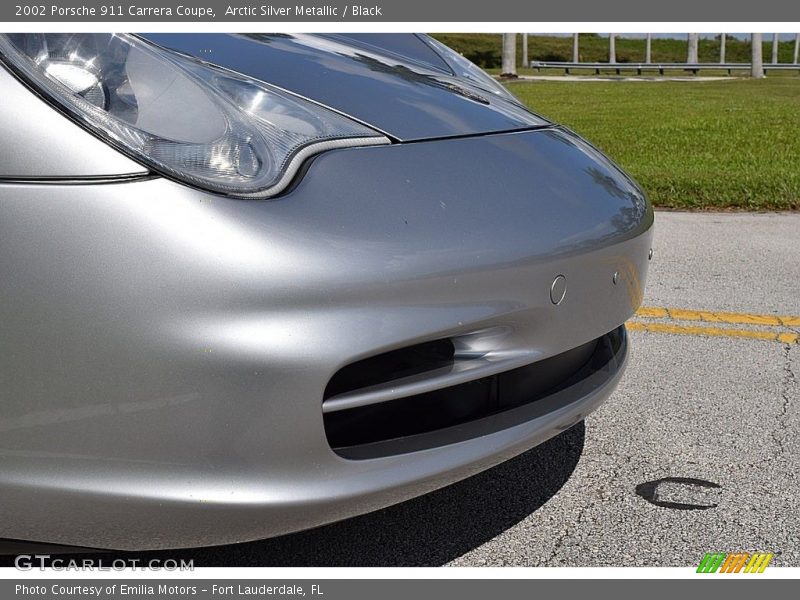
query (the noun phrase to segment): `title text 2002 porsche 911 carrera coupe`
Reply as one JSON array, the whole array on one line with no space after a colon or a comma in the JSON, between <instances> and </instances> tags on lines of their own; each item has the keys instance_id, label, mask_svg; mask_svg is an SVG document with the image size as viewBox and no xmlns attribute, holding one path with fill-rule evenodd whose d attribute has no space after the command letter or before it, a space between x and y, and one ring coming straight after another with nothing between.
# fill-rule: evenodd
<instances>
[{"instance_id":1,"label":"title text 2002 porsche 911 carrera coupe","mask_svg":"<svg viewBox=\"0 0 800 600\"><path fill-rule=\"evenodd\" d=\"M623 324L642 302L654 212L635 183L588 142L526 109L503 87L453 51L423 35L6 34L0 45L0 538L118 549L172 548L245 541L301 530L387 506L457 481L519 453L576 424L611 394L621 375L629 349Z\"/></svg>"}]
</instances>

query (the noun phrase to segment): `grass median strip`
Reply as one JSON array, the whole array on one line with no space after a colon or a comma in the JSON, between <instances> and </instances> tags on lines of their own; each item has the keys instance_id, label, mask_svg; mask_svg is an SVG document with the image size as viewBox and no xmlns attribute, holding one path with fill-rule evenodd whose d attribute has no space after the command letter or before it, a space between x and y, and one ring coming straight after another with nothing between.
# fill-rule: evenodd
<instances>
[{"instance_id":1,"label":"grass median strip","mask_svg":"<svg viewBox=\"0 0 800 600\"><path fill-rule=\"evenodd\" d=\"M746 313L720 312L659 307L642 307L637 311L635 320L627 322L627 328L632 331L641 331L682 335L690 335L710 337L727 337L774 341L784 344L800 344L800 333L786 329L800 326L800 316L783 316ZM707 325L686 325L676 321L694 321L730 325L746 325L769 326L781 329L777 331L751 328L736 328Z\"/></svg>"},{"instance_id":2,"label":"grass median strip","mask_svg":"<svg viewBox=\"0 0 800 600\"><path fill-rule=\"evenodd\" d=\"M614 159L640 183L656 206L686 209L800 210L800 170L797 166L800 146L800 78L794 77L770 77L765 80L738 80L686 82L598 81L575 83L542 81L509 83L509 88L534 111L568 126L594 143Z\"/></svg>"}]
</instances>

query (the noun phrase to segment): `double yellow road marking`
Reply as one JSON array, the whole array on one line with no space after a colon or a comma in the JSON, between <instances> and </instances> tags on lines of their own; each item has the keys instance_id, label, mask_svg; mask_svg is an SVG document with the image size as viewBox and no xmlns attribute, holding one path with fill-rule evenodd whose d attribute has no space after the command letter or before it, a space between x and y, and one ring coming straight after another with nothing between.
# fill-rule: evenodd
<instances>
[{"instance_id":1,"label":"double yellow road marking","mask_svg":"<svg viewBox=\"0 0 800 600\"><path fill-rule=\"evenodd\" d=\"M773 326L792 327L800 327L800 316L781 316L746 313L717 312L671 308L651 307L642 307L637 312L635 316L649 318L666 318L674 320L693 321L700 321L716 323L741 324Z\"/></svg>"},{"instance_id":2,"label":"double yellow road marking","mask_svg":"<svg viewBox=\"0 0 800 600\"><path fill-rule=\"evenodd\" d=\"M790 329L800 327L800 316L785 316L744 313L718 312L658 307L642 307L637 311L635 319L627 323L627 328L632 331L643 331L673 334L718 337L746 338L760 340L774 341L785 344L793 344L800 343L800 334ZM726 327L715 326L711 324L762 326L777 328L772 330L765 329ZM710 325L687 325L679 321L708 323Z\"/></svg>"}]
</instances>

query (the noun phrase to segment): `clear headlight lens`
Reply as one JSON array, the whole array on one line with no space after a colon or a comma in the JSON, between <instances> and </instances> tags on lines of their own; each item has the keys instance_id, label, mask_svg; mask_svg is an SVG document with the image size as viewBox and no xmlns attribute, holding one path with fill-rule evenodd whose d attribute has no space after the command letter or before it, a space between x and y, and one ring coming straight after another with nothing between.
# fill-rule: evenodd
<instances>
[{"instance_id":1,"label":"clear headlight lens","mask_svg":"<svg viewBox=\"0 0 800 600\"><path fill-rule=\"evenodd\" d=\"M117 34L10 34L0 35L0 52L6 62L40 93L98 135L157 172L202 189L239 197L270 197L286 189L305 157L330 148L390 143L385 136L342 115L267 84L157 47L134 36Z\"/></svg>"}]
</instances>

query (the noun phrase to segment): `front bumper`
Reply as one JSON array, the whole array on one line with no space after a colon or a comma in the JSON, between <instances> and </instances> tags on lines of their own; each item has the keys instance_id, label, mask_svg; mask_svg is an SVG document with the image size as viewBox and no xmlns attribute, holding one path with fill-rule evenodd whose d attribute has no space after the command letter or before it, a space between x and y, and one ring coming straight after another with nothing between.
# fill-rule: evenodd
<instances>
[{"instance_id":1,"label":"front bumper","mask_svg":"<svg viewBox=\"0 0 800 600\"><path fill-rule=\"evenodd\" d=\"M386 506L451 483L526 450L580 420L611 393L624 367L627 345L621 325L641 303L654 214L635 185L587 144L562 131L549 130L329 152L314 159L304 177L284 197L269 201L239 201L204 194L161 179L112 185L0 185L0 341L0 432L0 537L118 549L164 548L238 542L300 530ZM545 359L616 331L620 342L583 379L548 396L554 410L509 420L509 411L465 425L475 433L408 451L354 459L333 452L324 432L323 395L332 376L344 366L384 352L440 338L474 339L474 350L508 366ZM551 299L551 285L558 274L566 277L567 293L557 306Z\"/></svg>"}]
</instances>

